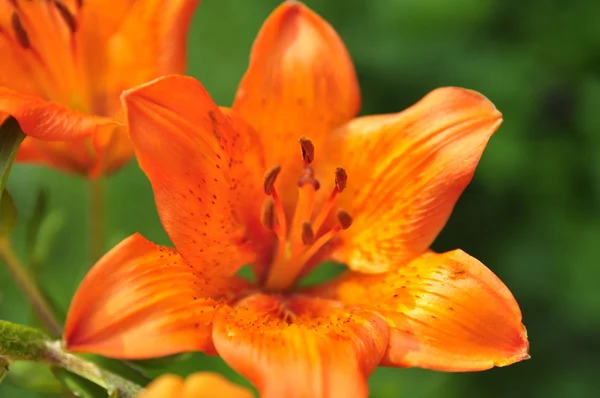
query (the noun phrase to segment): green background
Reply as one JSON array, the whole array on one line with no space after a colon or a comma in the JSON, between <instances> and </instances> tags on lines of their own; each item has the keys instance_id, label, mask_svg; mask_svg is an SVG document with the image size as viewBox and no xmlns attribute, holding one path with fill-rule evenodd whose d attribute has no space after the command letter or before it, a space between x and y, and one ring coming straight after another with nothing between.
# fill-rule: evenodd
<instances>
[{"instance_id":1,"label":"green background","mask_svg":"<svg viewBox=\"0 0 600 398\"><path fill-rule=\"evenodd\" d=\"M306 3L331 23L344 40L356 64L363 95L362 114L394 112L407 107L434 88L451 84L481 91L496 104L506 120L488 146L473 181L460 200L446 228L433 246L438 251L461 248L487 264L509 287L520 303L529 334L532 360L480 373L450 374L412 369L378 369L370 380L372 397L597 397L600 323L600 208L600 52L599 1L530 0L313 0ZM8 184L18 206L21 224L14 237L24 257L24 225L31 216L36 190L43 187L49 194L50 217L42 232L48 248L47 259L36 271L39 280L64 312L86 269L87 181L36 167L17 165ZM229 105L246 66L250 47L259 27L278 1L258 0L205 0L196 13L190 37L189 74L200 79L219 104ZM109 240L107 249L137 230L155 242L168 243L159 223L148 182L134 162L107 182ZM2 267L0 271L0 318L27 324L32 319L27 304ZM208 369L226 370L228 377L241 381L219 358L193 354L172 365L181 374ZM15 388L15 374L0 386L0 397L26 397L41 396Z\"/></svg>"}]
</instances>

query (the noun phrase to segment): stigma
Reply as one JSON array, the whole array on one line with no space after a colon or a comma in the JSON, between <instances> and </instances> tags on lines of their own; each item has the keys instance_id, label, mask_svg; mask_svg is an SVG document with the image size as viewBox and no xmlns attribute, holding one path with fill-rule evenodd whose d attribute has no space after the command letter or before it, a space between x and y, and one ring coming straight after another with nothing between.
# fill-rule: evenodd
<instances>
[{"instance_id":1,"label":"stigma","mask_svg":"<svg viewBox=\"0 0 600 398\"><path fill-rule=\"evenodd\" d=\"M314 144L306 137L301 137L299 141L303 166L302 171L297 181L298 197L292 219L286 219L285 208L275 187L275 183L281 171L281 166L274 166L265 173L263 184L265 194L269 196L262 206L261 220L264 227L274 231L277 238L277 246L267 278L264 285L265 289L271 291L284 291L292 287L315 258L319 251L337 237L340 232L350 227L352 223L352 218L347 212L336 208L337 196L346 189L347 175L344 169L340 167L336 168L333 176L334 182L334 187L328 198L319 209L315 208L317 193L321 186L311 166L314 160ZM336 215L334 224L328 228L324 228L335 209Z\"/></svg>"}]
</instances>

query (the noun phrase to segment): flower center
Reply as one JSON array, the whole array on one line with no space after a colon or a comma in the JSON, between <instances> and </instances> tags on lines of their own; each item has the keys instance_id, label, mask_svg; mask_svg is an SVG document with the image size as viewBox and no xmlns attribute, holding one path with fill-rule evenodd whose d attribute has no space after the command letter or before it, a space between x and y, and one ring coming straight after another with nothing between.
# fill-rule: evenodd
<instances>
[{"instance_id":1,"label":"flower center","mask_svg":"<svg viewBox=\"0 0 600 398\"><path fill-rule=\"evenodd\" d=\"M335 206L337 197L346 188L347 176L345 170L339 166L335 171L335 185L327 200L320 209L315 209L316 194L321 185L314 175L314 170L310 165L314 159L314 148L312 143L307 137L301 137L300 142L304 166L298 181L298 198L293 216L292 222L288 223L283 204L275 188L275 182L281 170L280 166L273 167L265 174L264 183L264 191L270 197L264 202L261 219L264 226L274 231L278 240L277 249L264 286L268 291L283 291L290 288L323 247L338 235L343 230L349 228L352 223L352 217L343 210L337 210L337 222L331 229L320 231Z\"/></svg>"}]
</instances>

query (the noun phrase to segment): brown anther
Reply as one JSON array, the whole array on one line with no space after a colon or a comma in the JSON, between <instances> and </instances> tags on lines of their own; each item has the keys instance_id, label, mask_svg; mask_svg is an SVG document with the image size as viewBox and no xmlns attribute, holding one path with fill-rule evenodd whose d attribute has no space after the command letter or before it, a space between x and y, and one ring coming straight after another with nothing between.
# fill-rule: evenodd
<instances>
[{"instance_id":1,"label":"brown anther","mask_svg":"<svg viewBox=\"0 0 600 398\"><path fill-rule=\"evenodd\" d=\"M308 137L302 136L299 140L301 146L302 152L302 158L306 163L307 164L311 164L314 159L314 146L312 142Z\"/></svg>"},{"instance_id":2,"label":"brown anther","mask_svg":"<svg viewBox=\"0 0 600 398\"><path fill-rule=\"evenodd\" d=\"M29 38L27 32L24 28L17 12L13 11L11 18L11 24L17 40L21 47L28 50L31 46Z\"/></svg>"},{"instance_id":3,"label":"brown anther","mask_svg":"<svg viewBox=\"0 0 600 398\"><path fill-rule=\"evenodd\" d=\"M281 170L281 166L278 165L273 167L265 173L263 182L264 190L264 191L266 195L270 195L277 178Z\"/></svg>"},{"instance_id":4,"label":"brown anther","mask_svg":"<svg viewBox=\"0 0 600 398\"><path fill-rule=\"evenodd\" d=\"M310 167L308 166L303 169L302 175L299 178L297 183L298 187L301 187L307 184L312 184L314 188L315 191L319 189L320 187L320 183L314 177L314 170Z\"/></svg>"},{"instance_id":5,"label":"brown anther","mask_svg":"<svg viewBox=\"0 0 600 398\"><path fill-rule=\"evenodd\" d=\"M341 167L337 167L335 170L335 184L337 189L340 193L346 188L347 180L347 174L345 170Z\"/></svg>"},{"instance_id":6,"label":"brown anther","mask_svg":"<svg viewBox=\"0 0 600 398\"><path fill-rule=\"evenodd\" d=\"M77 22L74 16L64 4L57 0L52 1L56 8L66 24L72 33L75 33L77 29Z\"/></svg>"},{"instance_id":7,"label":"brown anther","mask_svg":"<svg viewBox=\"0 0 600 398\"><path fill-rule=\"evenodd\" d=\"M343 230L347 229L352 225L353 219L346 211L340 210L337 213L337 218Z\"/></svg>"},{"instance_id":8,"label":"brown anther","mask_svg":"<svg viewBox=\"0 0 600 398\"><path fill-rule=\"evenodd\" d=\"M267 228L272 230L275 225L275 204L274 199L270 198L266 200L262 207L261 216L261 223Z\"/></svg>"},{"instance_id":9,"label":"brown anther","mask_svg":"<svg viewBox=\"0 0 600 398\"><path fill-rule=\"evenodd\" d=\"M304 245L310 245L314 242L315 238L311 223L309 222L304 222L302 225L302 241Z\"/></svg>"},{"instance_id":10,"label":"brown anther","mask_svg":"<svg viewBox=\"0 0 600 398\"><path fill-rule=\"evenodd\" d=\"M76 1L77 5L77 8L80 9L83 5L83 0L78 0Z\"/></svg>"}]
</instances>

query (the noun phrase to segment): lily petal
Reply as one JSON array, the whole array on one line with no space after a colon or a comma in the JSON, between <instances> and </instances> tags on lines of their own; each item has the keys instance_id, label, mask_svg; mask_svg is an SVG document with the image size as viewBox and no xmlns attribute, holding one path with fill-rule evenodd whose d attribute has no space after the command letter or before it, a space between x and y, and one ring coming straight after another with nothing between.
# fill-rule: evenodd
<instances>
[{"instance_id":1,"label":"lily petal","mask_svg":"<svg viewBox=\"0 0 600 398\"><path fill-rule=\"evenodd\" d=\"M122 91L144 83L163 75L185 72L187 60L187 36L193 13L199 0L143 0L133 3L120 27L109 39L107 45L107 97L108 103L106 113L112 115L117 113L120 107L119 96Z\"/></svg>"},{"instance_id":2,"label":"lily petal","mask_svg":"<svg viewBox=\"0 0 600 398\"><path fill-rule=\"evenodd\" d=\"M73 111L55 102L47 101L32 95L23 94L5 87L0 87L0 114L5 113L15 117L24 133L29 136L43 140L54 141L72 140L90 136L97 131L98 127L117 126L116 122L108 118L90 115Z\"/></svg>"},{"instance_id":3,"label":"lily petal","mask_svg":"<svg viewBox=\"0 0 600 398\"><path fill-rule=\"evenodd\" d=\"M93 165L88 171L88 177L93 178L97 177L101 175L107 176L119 170L133 158L134 152L126 126L122 125L117 126L109 129L100 129L92 136L92 144L95 151Z\"/></svg>"},{"instance_id":4,"label":"lily petal","mask_svg":"<svg viewBox=\"0 0 600 398\"><path fill-rule=\"evenodd\" d=\"M88 138L70 141L44 141L30 137L26 137L19 148L16 159L16 162L38 164L43 165L68 173L83 175L88 175L89 171L94 167L93 162L93 154L91 151L91 140Z\"/></svg>"},{"instance_id":5,"label":"lily petal","mask_svg":"<svg viewBox=\"0 0 600 398\"><path fill-rule=\"evenodd\" d=\"M69 141L44 141L30 137L26 137L19 149L16 160L18 162L44 165L67 173L71 173L93 178L103 175L107 176L117 171L133 157L133 150L125 126L114 127L109 125L100 127L93 136Z\"/></svg>"},{"instance_id":6,"label":"lily petal","mask_svg":"<svg viewBox=\"0 0 600 398\"><path fill-rule=\"evenodd\" d=\"M276 235L264 226L256 215L261 213L261 208L264 202L260 200L245 200L235 204L239 214L245 214L246 234L257 258L251 264L258 281L262 281L265 277L272 260L273 253L277 240ZM219 107L232 127L241 137L245 137L247 151L233 156L239 160L231 163L230 171L231 175L241 175L253 181L263 181L266 168L259 138L252 126L245 122L237 112L231 108ZM243 181L238 182L247 185L238 187L246 192L246 197L257 198L264 197L264 191L258 192L256 185L252 183L248 184Z\"/></svg>"},{"instance_id":7,"label":"lily petal","mask_svg":"<svg viewBox=\"0 0 600 398\"><path fill-rule=\"evenodd\" d=\"M79 104L85 100L85 87L78 72L75 52L73 51L74 35L77 29L77 19L71 6L59 1L29 1L25 2L3 1L0 5L0 55L4 65L0 69L4 73L17 72L13 75L9 74L0 77L0 86L6 87L65 104Z\"/></svg>"},{"instance_id":8,"label":"lily petal","mask_svg":"<svg viewBox=\"0 0 600 398\"><path fill-rule=\"evenodd\" d=\"M282 165L282 175L279 179L280 183L291 181L290 186L296 183L302 165L298 140L302 136L308 136L318 149L325 138L334 128L349 120L357 114L360 104L360 94L353 64L343 43L333 28L319 16L300 2L286 1L269 16L259 33L253 46L248 69L240 84L233 107L246 120L260 133L268 166ZM296 192L296 190L280 189L281 193Z\"/></svg>"},{"instance_id":9,"label":"lily petal","mask_svg":"<svg viewBox=\"0 0 600 398\"><path fill-rule=\"evenodd\" d=\"M161 376L148 385L145 390L139 393L136 398L183 398L183 380L181 377L174 375L168 374Z\"/></svg>"},{"instance_id":10,"label":"lily petal","mask_svg":"<svg viewBox=\"0 0 600 398\"><path fill-rule=\"evenodd\" d=\"M255 396L251 391L243 387L237 385L231 382L220 374L211 372L197 372L187 377L185 381L183 398L195 398L199 397L214 398L251 398Z\"/></svg>"},{"instance_id":11,"label":"lily petal","mask_svg":"<svg viewBox=\"0 0 600 398\"><path fill-rule=\"evenodd\" d=\"M108 253L95 265L82 282L72 301L65 326L64 344L69 350L77 352L90 352L110 357L137 359L157 357L188 351L212 352L211 331L213 314L216 308L228 304L246 287L246 283L238 279L220 279L207 277L189 265L174 250L153 244L138 234L126 239Z\"/></svg>"},{"instance_id":12,"label":"lily petal","mask_svg":"<svg viewBox=\"0 0 600 398\"><path fill-rule=\"evenodd\" d=\"M387 366L416 367L445 371L472 371L483 370L496 366L505 366L529 358L527 335L518 304L506 286L487 268L477 260L460 250L439 254L427 253L414 260L406 266L385 274L369 275L350 272L326 285L312 289L312 293L318 296L338 300L347 305L375 310L386 318L390 329L390 344L382 363Z\"/></svg>"},{"instance_id":13,"label":"lily petal","mask_svg":"<svg viewBox=\"0 0 600 398\"><path fill-rule=\"evenodd\" d=\"M195 398L199 397L208 398L252 398L253 394L247 389L237 385L231 382L218 373L208 372L198 372L189 376L183 381L179 376L171 375L163 375L149 384L145 391L139 394L137 398Z\"/></svg>"},{"instance_id":14,"label":"lily petal","mask_svg":"<svg viewBox=\"0 0 600 398\"><path fill-rule=\"evenodd\" d=\"M385 272L395 265L404 264L427 250L447 221L458 198L471 179L488 140L501 122L501 115L485 97L471 90L449 87L433 91L412 107L401 113L357 118L338 131L328 146L332 165L345 167L348 175L348 188L340 197L340 206L354 217L354 224L343 235L344 239L334 257L356 271L371 273Z\"/></svg>"},{"instance_id":15,"label":"lily petal","mask_svg":"<svg viewBox=\"0 0 600 398\"><path fill-rule=\"evenodd\" d=\"M21 49L6 36L0 33L0 59L5 60L0 63L0 86L9 86L13 89L23 93L36 95L44 90L39 86L37 81L31 78L31 72L28 65L20 56ZM8 19L12 15L12 11L9 7L8 2L0 2L0 26L4 28L8 25ZM5 62L10 59L12 62Z\"/></svg>"},{"instance_id":16,"label":"lily petal","mask_svg":"<svg viewBox=\"0 0 600 398\"><path fill-rule=\"evenodd\" d=\"M248 198L261 197L260 188L262 177L257 177L255 169L244 163L244 158L257 149L251 145L252 139L235 130L199 82L192 78L174 75L159 79L124 93L123 98L132 141L141 167L149 178L153 188L159 214L164 227L180 253L191 264L206 264L205 273L231 275L244 264L252 262L255 256L251 251L243 250L247 239L247 225L254 224L250 219L259 219L259 211L246 214Z\"/></svg>"},{"instance_id":17,"label":"lily petal","mask_svg":"<svg viewBox=\"0 0 600 398\"><path fill-rule=\"evenodd\" d=\"M233 308L220 310L215 318L213 338L216 350L224 360L253 383L264 398L287 397L365 397L369 394L366 380L380 361L388 342L388 331L384 319L374 313L357 309L345 309L335 302L298 296L287 299L271 295L258 294L244 299Z\"/></svg>"},{"instance_id":18,"label":"lily petal","mask_svg":"<svg viewBox=\"0 0 600 398\"><path fill-rule=\"evenodd\" d=\"M129 10L138 2L146 2L149 0L86 0L81 3L80 18L82 18L81 29L83 35L92 35L92 30L95 30L98 38L102 38L105 43L119 28L123 23L124 19L128 16Z\"/></svg>"}]
</instances>

